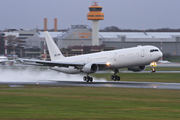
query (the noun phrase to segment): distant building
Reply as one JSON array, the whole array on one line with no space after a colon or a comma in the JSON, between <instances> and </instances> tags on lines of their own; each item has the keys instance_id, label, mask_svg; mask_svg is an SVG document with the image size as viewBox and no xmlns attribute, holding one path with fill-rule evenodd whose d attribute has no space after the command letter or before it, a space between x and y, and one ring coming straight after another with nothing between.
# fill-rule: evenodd
<instances>
[{"instance_id":1,"label":"distant building","mask_svg":"<svg viewBox=\"0 0 180 120\"><path fill-rule=\"evenodd\" d=\"M105 45L95 46L83 46L79 45L81 46L68 46L68 48L64 49L66 48L61 49L61 52L66 56L72 56L76 55L85 54L97 52L106 51L113 50L116 48L112 47L106 47Z\"/></svg>"},{"instance_id":2,"label":"distant building","mask_svg":"<svg viewBox=\"0 0 180 120\"><path fill-rule=\"evenodd\" d=\"M168 54L176 56L176 55L180 55L180 32L99 32L99 40L100 46L92 46L92 32L91 28L86 25L71 25L71 27L67 29L67 31L60 32L56 32L50 31L49 32L51 36L54 40L57 45L62 51L65 56L69 56L81 54L80 48L83 44L84 48L83 49L83 54L100 51L107 49L108 50L117 49L121 49L129 47L132 47L140 45L153 45L159 48L164 54ZM7 32L3 32L7 35L13 34L14 35L20 40L20 44L16 49L16 54L20 57L40 57L44 50L44 32L35 30L21 30L19 31ZM0 54L4 54L4 38L0 36ZM98 48L98 50L93 50L94 48ZM104 46L102 50L102 45Z\"/></svg>"},{"instance_id":3,"label":"distant building","mask_svg":"<svg viewBox=\"0 0 180 120\"><path fill-rule=\"evenodd\" d=\"M68 46L81 45L83 43L85 45L91 46L92 44L92 29L86 25L71 25L71 26L67 32L65 32L58 36L58 41L57 41L59 48L67 48ZM100 38L99 43L102 44L102 40Z\"/></svg>"},{"instance_id":4,"label":"distant building","mask_svg":"<svg viewBox=\"0 0 180 120\"><path fill-rule=\"evenodd\" d=\"M3 32L7 38L7 36L14 36L19 40L18 44L15 45L15 52L17 56L18 54L18 57L39 57L41 53L40 46L40 39L35 30L21 30L19 31L13 31ZM1 54L5 54L4 51L5 51L4 48L4 37L2 37L0 41L2 43L0 48L0 52ZM7 50L8 54L13 54L13 48L9 46L7 46L8 49Z\"/></svg>"},{"instance_id":5,"label":"distant building","mask_svg":"<svg viewBox=\"0 0 180 120\"><path fill-rule=\"evenodd\" d=\"M180 32L143 32L100 32L101 35L103 40L103 45L104 43L107 47L114 46L117 48L121 49L122 48L133 47L139 45L153 45L159 48L164 54L179 55L180 55Z\"/></svg>"}]
</instances>

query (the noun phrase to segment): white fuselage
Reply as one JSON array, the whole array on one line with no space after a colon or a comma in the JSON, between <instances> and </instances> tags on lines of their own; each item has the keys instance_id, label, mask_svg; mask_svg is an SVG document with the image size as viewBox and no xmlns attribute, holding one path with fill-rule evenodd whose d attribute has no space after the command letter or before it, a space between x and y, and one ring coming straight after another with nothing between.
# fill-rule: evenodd
<instances>
[{"instance_id":1,"label":"white fuselage","mask_svg":"<svg viewBox=\"0 0 180 120\"><path fill-rule=\"evenodd\" d=\"M0 56L0 62L7 61L8 61L8 58L4 56Z\"/></svg>"},{"instance_id":2,"label":"white fuselage","mask_svg":"<svg viewBox=\"0 0 180 120\"><path fill-rule=\"evenodd\" d=\"M143 66L148 65L152 62L154 61L158 61L162 56L162 53L157 47L153 46L139 46L137 47L127 48L109 51L104 51L96 53L81 55L69 57L66 57L57 61L61 62L82 63L88 64L86 63L107 63L107 61L111 65L102 70L118 69L121 68L126 68L136 66ZM52 70L56 70L57 71L71 74L76 73L80 73L81 71L72 67L64 68L66 67L51 67ZM155 51L151 52L149 51L153 50L155 49L159 51Z\"/></svg>"},{"instance_id":3,"label":"white fuselage","mask_svg":"<svg viewBox=\"0 0 180 120\"><path fill-rule=\"evenodd\" d=\"M9 61L7 57L3 56L0 56L0 64L7 64L5 63Z\"/></svg>"}]
</instances>

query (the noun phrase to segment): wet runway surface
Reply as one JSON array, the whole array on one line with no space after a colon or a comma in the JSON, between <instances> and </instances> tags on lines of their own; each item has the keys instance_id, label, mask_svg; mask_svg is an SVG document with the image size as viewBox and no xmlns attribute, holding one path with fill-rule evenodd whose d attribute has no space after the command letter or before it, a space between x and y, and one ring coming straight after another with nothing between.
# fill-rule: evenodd
<instances>
[{"instance_id":1,"label":"wet runway surface","mask_svg":"<svg viewBox=\"0 0 180 120\"><path fill-rule=\"evenodd\" d=\"M53 81L49 80L47 81L30 82L0 82L0 84L6 84L10 86L11 87L15 87L21 85L45 85L50 86L48 85L63 86L74 86L91 87L114 87L131 88L144 88L161 89L180 89L180 83L168 83L152 82L137 82L117 81L100 82L95 81L95 82L90 83L78 81Z\"/></svg>"}]
</instances>

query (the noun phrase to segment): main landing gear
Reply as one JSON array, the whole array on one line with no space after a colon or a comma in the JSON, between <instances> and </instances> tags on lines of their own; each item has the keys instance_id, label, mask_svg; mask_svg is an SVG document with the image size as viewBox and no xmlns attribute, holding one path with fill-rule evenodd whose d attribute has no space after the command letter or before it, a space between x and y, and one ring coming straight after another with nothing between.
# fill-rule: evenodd
<instances>
[{"instance_id":1,"label":"main landing gear","mask_svg":"<svg viewBox=\"0 0 180 120\"><path fill-rule=\"evenodd\" d=\"M119 69L115 69L114 71L114 75L111 75L111 80L117 81L115 80L120 81L120 76L115 75L120 72L117 70Z\"/></svg>"},{"instance_id":2,"label":"main landing gear","mask_svg":"<svg viewBox=\"0 0 180 120\"><path fill-rule=\"evenodd\" d=\"M88 76L84 76L83 79L84 81L88 82L92 82L93 80L93 78L89 76L89 74L86 75Z\"/></svg>"}]
</instances>

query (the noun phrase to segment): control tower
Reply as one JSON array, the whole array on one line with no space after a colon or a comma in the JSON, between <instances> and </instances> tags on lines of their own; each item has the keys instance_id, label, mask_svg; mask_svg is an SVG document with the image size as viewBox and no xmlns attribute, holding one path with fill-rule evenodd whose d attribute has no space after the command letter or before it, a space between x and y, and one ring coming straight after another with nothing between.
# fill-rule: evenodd
<instances>
[{"instance_id":1,"label":"control tower","mask_svg":"<svg viewBox=\"0 0 180 120\"><path fill-rule=\"evenodd\" d=\"M99 45L99 20L104 20L104 13L101 12L102 8L102 6L98 6L98 4L99 3L95 2L89 7L90 12L87 14L87 18L88 20L92 20L92 43L93 47L95 45Z\"/></svg>"}]
</instances>

